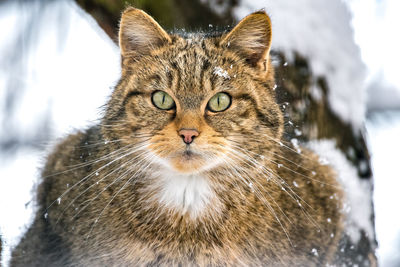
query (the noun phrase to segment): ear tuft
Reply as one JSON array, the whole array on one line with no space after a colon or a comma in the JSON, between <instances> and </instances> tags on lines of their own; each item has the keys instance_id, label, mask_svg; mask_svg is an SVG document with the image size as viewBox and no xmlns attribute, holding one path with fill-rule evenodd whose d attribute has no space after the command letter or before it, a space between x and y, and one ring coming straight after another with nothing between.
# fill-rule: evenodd
<instances>
[{"instance_id":1,"label":"ear tuft","mask_svg":"<svg viewBox=\"0 0 400 267\"><path fill-rule=\"evenodd\" d=\"M123 12L120 24L119 37L119 43L122 57L128 54L135 54L139 56L149 54L152 50L165 44L171 42L171 38L153 18L143 11L135 8L129 7Z\"/></svg>"},{"instance_id":2,"label":"ear tuft","mask_svg":"<svg viewBox=\"0 0 400 267\"><path fill-rule=\"evenodd\" d=\"M268 16L263 10L249 15L243 19L221 40L220 45L222 47L233 50L244 56L251 66L260 68L261 70L266 71L268 66L269 53L271 45L272 35L270 18Z\"/></svg>"}]
</instances>

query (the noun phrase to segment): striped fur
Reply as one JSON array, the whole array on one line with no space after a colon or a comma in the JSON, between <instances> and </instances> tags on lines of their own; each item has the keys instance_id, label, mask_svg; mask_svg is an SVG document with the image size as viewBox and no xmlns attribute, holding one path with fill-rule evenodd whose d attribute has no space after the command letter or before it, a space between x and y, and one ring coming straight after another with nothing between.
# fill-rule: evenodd
<instances>
[{"instance_id":1,"label":"striped fur","mask_svg":"<svg viewBox=\"0 0 400 267\"><path fill-rule=\"evenodd\" d=\"M274 96L274 73L269 58L271 39L271 25L268 16L261 11L244 18L232 31L211 37L200 33L189 34L184 37L174 34L168 34L149 16L141 10L130 8L123 13L120 29L120 43L122 59L122 76L107 104L101 124L66 138L48 158L38 192L38 212L35 222L14 252L11 266L324 266L332 261L342 232L341 219L342 194L331 167L318 164L318 157L303 148L300 154L283 140L283 118ZM208 100L220 91L230 95L232 103L224 112L213 112L207 109ZM151 102L154 91L165 91L175 100L175 109L160 110ZM191 145L185 144L179 134L180 129L189 129L199 132Z\"/></svg>"}]
</instances>

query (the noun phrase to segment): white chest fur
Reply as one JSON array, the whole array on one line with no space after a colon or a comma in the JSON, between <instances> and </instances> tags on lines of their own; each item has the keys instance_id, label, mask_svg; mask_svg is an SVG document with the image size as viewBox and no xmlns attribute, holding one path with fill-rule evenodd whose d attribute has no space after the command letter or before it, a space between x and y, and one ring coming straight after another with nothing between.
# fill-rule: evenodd
<instances>
[{"instance_id":1,"label":"white chest fur","mask_svg":"<svg viewBox=\"0 0 400 267\"><path fill-rule=\"evenodd\" d=\"M155 182L157 190L155 195L159 204L182 213L182 214L189 213L191 217L195 218L205 212L207 208L212 208L209 204L216 198L213 190L210 185L210 182L207 177L197 174L186 175L174 172L165 171L156 175Z\"/></svg>"}]
</instances>

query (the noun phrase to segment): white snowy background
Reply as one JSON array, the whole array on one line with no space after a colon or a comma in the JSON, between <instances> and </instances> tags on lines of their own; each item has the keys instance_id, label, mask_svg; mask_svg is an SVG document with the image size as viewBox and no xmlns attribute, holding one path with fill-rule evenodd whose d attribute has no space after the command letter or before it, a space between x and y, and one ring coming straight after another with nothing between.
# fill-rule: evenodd
<instances>
[{"instance_id":1,"label":"white snowy background","mask_svg":"<svg viewBox=\"0 0 400 267\"><path fill-rule=\"evenodd\" d=\"M2 263L6 264L9 258L10 250L16 243L32 217L32 189L37 180L44 157L55 141L72 131L94 123L98 118L100 109L120 75L118 47L103 33L92 18L70 1L56 1L45 6L39 1L28 1L24 4L14 1L7 1L0 4L0 140L1 147L0 156L0 231L4 244ZM329 99L333 109L342 119L351 123L356 130L366 125L368 133L367 137L371 151L375 183L374 196L377 238L379 243L378 256L380 265L386 267L400 266L400 200L399 183L400 175L398 169L400 145L400 76L398 72L400 39L398 32L400 24L400 0L279 0L242 0L233 13L239 19L256 9L265 8L272 18L274 33L274 47L282 49L289 55L295 50L310 58L312 71L317 74L326 74L331 91ZM353 170L341 155L337 155L330 140L310 145L323 154L325 150L333 151L330 158L342 167L343 172L354 177ZM5 118L7 105L6 90L12 80L19 92L11 118ZM369 213L361 208L352 214L361 224L365 223L364 215ZM9 148L13 140L26 140L36 145L22 145L15 149ZM18 37L18 32L28 25L34 30L34 36L28 31ZM43 120L49 121L41 131L51 135L40 136L40 126ZM11 53L17 54L22 61L17 64ZM367 196L359 196L365 201ZM351 186L357 189L359 184Z\"/></svg>"}]
</instances>

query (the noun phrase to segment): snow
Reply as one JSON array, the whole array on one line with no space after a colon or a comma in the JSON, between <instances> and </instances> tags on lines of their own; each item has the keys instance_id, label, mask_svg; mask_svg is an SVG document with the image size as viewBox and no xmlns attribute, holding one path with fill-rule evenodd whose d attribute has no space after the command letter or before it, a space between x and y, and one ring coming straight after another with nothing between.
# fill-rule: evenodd
<instances>
[{"instance_id":1,"label":"snow","mask_svg":"<svg viewBox=\"0 0 400 267\"><path fill-rule=\"evenodd\" d=\"M302 134L302 132L300 130L296 129L294 129L294 132L296 136L301 136Z\"/></svg>"},{"instance_id":2,"label":"snow","mask_svg":"<svg viewBox=\"0 0 400 267\"><path fill-rule=\"evenodd\" d=\"M374 235L374 230L372 226L371 219L372 212L371 185L370 180L363 180L359 179L356 168L349 162L341 151L336 148L336 144L334 140L319 140L317 141L312 141L307 144L308 147L319 155L323 162L332 166L335 171L336 171L338 180L341 184L345 194L345 199L343 211L346 215L345 231L350 237L353 243L357 243L360 239L360 230L364 230L368 237L373 241Z\"/></svg>"},{"instance_id":3,"label":"snow","mask_svg":"<svg viewBox=\"0 0 400 267\"><path fill-rule=\"evenodd\" d=\"M203 4L207 4L211 6L212 6L214 12L215 12L220 15L224 15L228 10L229 9L230 1L211 0L210 0L200 0ZM209 25L210 28L214 25L210 24Z\"/></svg>"},{"instance_id":4,"label":"snow","mask_svg":"<svg viewBox=\"0 0 400 267\"><path fill-rule=\"evenodd\" d=\"M293 53L297 52L309 59L312 71L317 76L322 76L326 78L330 89L328 97L329 103L336 114L346 122L351 123L354 129L359 129L362 125L365 115L365 76L366 70L361 58L359 48L354 42L353 31L350 26L351 14L347 6L343 1L319 0L275 1L271 0L243 0L234 11L237 20L253 12L264 8L271 17L273 34L272 48L284 51L289 60L293 60Z\"/></svg>"},{"instance_id":5,"label":"snow","mask_svg":"<svg viewBox=\"0 0 400 267\"><path fill-rule=\"evenodd\" d=\"M312 248L311 252L312 252L314 256L318 257L319 256L318 252L316 248Z\"/></svg>"},{"instance_id":6,"label":"snow","mask_svg":"<svg viewBox=\"0 0 400 267\"><path fill-rule=\"evenodd\" d=\"M113 86L119 77L119 49L100 31L93 31L93 25L94 21L67 1L59 1L54 9L59 8L63 10L63 15L67 17L66 29L70 28L74 31L67 31L60 37L58 20L60 15L56 12L45 12L38 37L38 42L33 53L29 53L28 47L20 53L26 54L24 59L27 70L27 74L23 78L23 84L29 87L19 100L18 109L12 120L18 130L16 133L24 136L29 135L32 129L37 125L38 119L50 114L55 137L70 131L73 127L80 128L85 127L98 118L99 108L111 91L109 87ZM10 17L23 23L27 21L24 12L14 13ZM0 80L4 81L9 67L2 65L0 71ZM4 20L0 28L9 29L9 20ZM0 53L4 54L6 47L4 46ZM0 134L8 134L6 131ZM18 5L9 4L13 7Z\"/></svg>"},{"instance_id":7,"label":"snow","mask_svg":"<svg viewBox=\"0 0 400 267\"><path fill-rule=\"evenodd\" d=\"M396 85L387 80L384 76L382 72L373 75L369 81L367 91L368 89L368 99L367 104L369 112L380 111L387 109L400 109L400 85Z\"/></svg>"},{"instance_id":8,"label":"snow","mask_svg":"<svg viewBox=\"0 0 400 267\"><path fill-rule=\"evenodd\" d=\"M4 253L2 257L5 261L9 258L10 254L9 248L17 244L20 236L25 230L25 225L30 223L33 218L34 205L32 201L32 190L38 175L38 168L41 164L41 160L43 152L39 152L34 150L19 150L14 158L6 155L0 155L0 212L1 216L0 225L0 232L4 246L2 252Z\"/></svg>"},{"instance_id":9,"label":"snow","mask_svg":"<svg viewBox=\"0 0 400 267\"><path fill-rule=\"evenodd\" d=\"M398 63L400 60L400 54L398 50L400 46L400 35L395 33L399 31L400 17L397 12L400 10L400 1L396 0L346 0L354 14L352 24L355 29L355 42L360 45L362 58L368 66L368 92L369 96L368 107L370 109L400 108L400 77L398 74Z\"/></svg>"},{"instance_id":10,"label":"snow","mask_svg":"<svg viewBox=\"0 0 400 267\"><path fill-rule=\"evenodd\" d=\"M223 77L225 79L230 79L230 77L227 71L223 69L220 67L215 67L213 71L213 74L218 75L216 76Z\"/></svg>"},{"instance_id":11,"label":"snow","mask_svg":"<svg viewBox=\"0 0 400 267\"><path fill-rule=\"evenodd\" d=\"M399 190L400 186L399 163L400 142L398 141L400 136L400 111L394 112L384 112L375 114L367 121L368 139L370 145L372 157L372 166L375 177L374 194L376 232L379 246L377 252L378 257L380 261L380 265L386 267L396 267L400 266L400 256L399 252L400 242L400 216L399 209L400 197Z\"/></svg>"},{"instance_id":12,"label":"snow","mask_svg":"<svg viewBox=\"0 0 400 267\"><path fill-rule=\"evenodd\" d=\"M290 140L293 146L299 154L301 153L301 149L300 148L298 139L294 138L293 138Z\"/></svg>"},{"instance_id":13,"label":"snow","mask_svg":"<svg viewBox=\"0 0 400 267\"><path fill-rule=\"evenodd\" d=\"M50 114L51 139L50 144L38 144L39 150L19 148L15 155L0 153L0 212L1 216L0 225L0 231L5 243L2 253L1 261L7 266L10 254L10 249L17 244L19 239L31 221L34 205L30 202L33 198L32 190L38 179L38 168L43 165L42 156L51 149L51 143L76 128L85 128L99 118L99 108L103 105L120 75L120 59L118 47L100 30L93 19L75 6L73 2L57 1L45 7L39 2L26 2L22 4L18 1L9 1L0 8L0 54L2 58L0 62L0 110L5 107L5 88L10 69L5 63L10 55L7 50L12 43L12 31L18 30L23 23L28 23L33 11L42 9L41 20L36 37L37 44L30 47L23 45L21 51L12 51L23 54L25 73L20 73L18 77L27 90L18 98L17 109L12 118L13 131L2 128L0 132L0 139L12 135L21 140L29 139L34 129ZM4 113L0 111L0 119L2 119ZM59 21L63 21L67 25L61 25ZM60 11L64 17L60 20Z\"/></svg>"}]
</instances>

